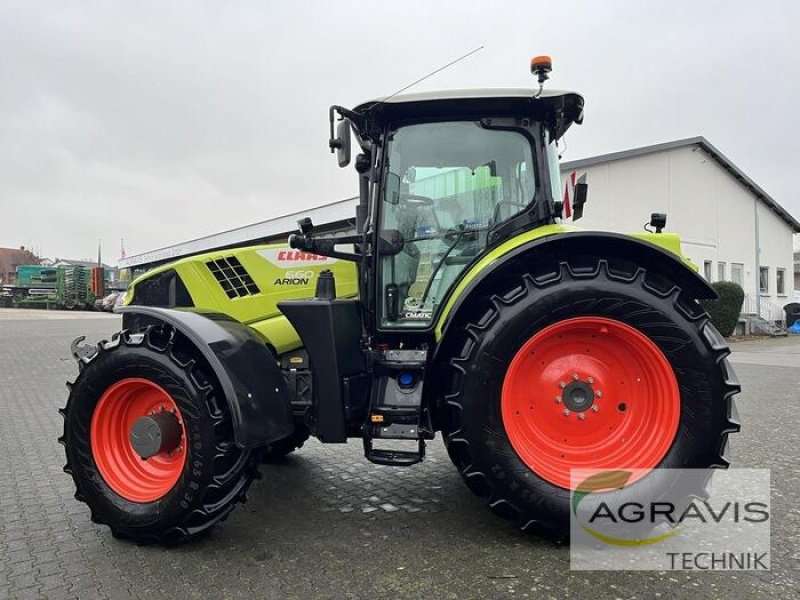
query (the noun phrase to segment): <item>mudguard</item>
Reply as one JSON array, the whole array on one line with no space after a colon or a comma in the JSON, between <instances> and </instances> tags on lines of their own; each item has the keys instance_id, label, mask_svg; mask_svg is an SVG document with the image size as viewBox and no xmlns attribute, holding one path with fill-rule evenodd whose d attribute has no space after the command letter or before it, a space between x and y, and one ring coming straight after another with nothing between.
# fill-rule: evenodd
<instances>
[{"instance_id":1,"label":"mudguard","mask_svg":"<svg viewBox=\"0 0 800 600\"><path fill-rule=\"evenodd\" d=\"M435 331L437 341L441 341L450 325L456 321L459 311L475 294L491 290L493 280L508 269L523 268L526 261L536 261L538 257L548 256L553 257L581 255L625 259L681 287L687 294L696 299L717 299L717 292L686 261L672 252L638 237L614 233L590 231L568 231L540 237L485 258L464 274L454 287L438 320Z\"/></svg>"},{"instance_id":2,"label":"mudguard","mask_svg":"<svg viewBox=\"0 0 800 600\"><path fill-rule=\"evenodd\" d=\"M251 448L267 444L290 435L295 428L286 383L264 339L256 331L224 314L162 308L136 305L117 308L115 312L122 313L125 325L133 315L144 317L143 322L161 321L174 327L189 339L206 359L220 384L231 412L235 444L242 448Z\"/></svg>"}]
</instances>

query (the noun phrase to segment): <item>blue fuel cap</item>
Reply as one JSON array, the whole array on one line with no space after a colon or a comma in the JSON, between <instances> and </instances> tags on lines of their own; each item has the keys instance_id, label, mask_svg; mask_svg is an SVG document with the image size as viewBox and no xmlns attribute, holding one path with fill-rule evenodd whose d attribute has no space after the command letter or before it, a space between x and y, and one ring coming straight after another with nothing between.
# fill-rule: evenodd
<instances>
[{"instance_id":1,"label":"blue fuel cap","mask_svg":"<svg viewBox=\"0 0 800 600\"><path fill-rule=\"evenodd\" d=\"M414 376L410 373L401 373L398 377L398 382L401 387L408 387L412 386L414 382Z\"/></svg>"}]
</instances>

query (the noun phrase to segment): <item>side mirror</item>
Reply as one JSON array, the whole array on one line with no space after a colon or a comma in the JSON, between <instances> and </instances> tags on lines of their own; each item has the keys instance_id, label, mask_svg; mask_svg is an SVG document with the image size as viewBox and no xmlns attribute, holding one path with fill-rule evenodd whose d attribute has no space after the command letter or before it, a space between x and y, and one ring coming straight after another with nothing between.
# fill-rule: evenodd
<instances>
[{"instance_id":1,"label":"side mirror","mask_svg":"<svg viewBox=\"0 0 800 600\"><path fill-rule=\"evenodd\" d=\"M350 163L351 157L351 135L350 122L346 119L342 119L337 126L337 140L339 143L337 150L337 159L339 167L345 167Z\"/></svg>"},{"instance_id":2,"label":"side mirror","mask_svg":"<svg viewBox=\"0 0 800 600\"><path fill-rule=\"evenodd\" d=\"M579 182L575 184L573 207L573 211L572 220L574 221L581 218L583 215L583 209L587 200L588 192L588 184L584 182Z\"/></svg>"},{"instance_id":3,"label":"side mirror","mask_svg":"<svg viewBox=\"0 0 800 600\"><path fill-rule=\"evenodd\" d=\"M387 172L384 187L384 201L394 204L398 204L400 196L401 180L400 176L390 171Z\"/></svg>"},{"instance_id":4,"label":"side mirror","mask_svg":"<svg viewBox=\"0 0 800 600\"><path fill-rule=\"evenodd\" d=\"M347 119L343 118L338 122L336 129L336 137L329 140L329 146L332 151L336 150L337 160L339 167L345 167L350 163L351 157L351 136L350 123ZM333 129L333 122L331 122L331 133Z\"/></svg>"}]
</instances>

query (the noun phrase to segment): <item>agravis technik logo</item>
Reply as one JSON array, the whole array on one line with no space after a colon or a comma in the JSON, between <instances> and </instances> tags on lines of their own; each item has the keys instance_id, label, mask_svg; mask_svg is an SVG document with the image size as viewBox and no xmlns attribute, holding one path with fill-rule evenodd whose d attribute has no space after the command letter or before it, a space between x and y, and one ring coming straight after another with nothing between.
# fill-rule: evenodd
<instances>
[{"instance_id":1,"label":"agravis technik logo","mask_svg":"<svg viewBox=\"0 0 800 600\"><path fill-rule=\"evenodd\" d=\"M647 472L635 469L573 470L570 510L571 530L571 568L589 570L599 569L642 570L748 570L769 569L770 545L770 500L769 471L755 469L717 470L664 469Z\"/></svg>"}]
</instances>

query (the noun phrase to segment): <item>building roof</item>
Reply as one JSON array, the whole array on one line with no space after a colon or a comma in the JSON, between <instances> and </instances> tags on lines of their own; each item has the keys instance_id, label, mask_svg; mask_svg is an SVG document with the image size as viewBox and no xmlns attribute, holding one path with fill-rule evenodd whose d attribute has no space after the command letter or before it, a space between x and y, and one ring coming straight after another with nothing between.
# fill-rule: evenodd
<instances>
[{"instance_id":1,"label":"building roof","mask_svg":"<svg viewBox=\"0 0 800 600\"><path fill-rule=\"evenodd\" d=\"M229 248L266 240L283 237L284 239L297 230L297 219L307 216L317 225L338 223L353 219L358 198L354 197L334 202L314 208L307 209L222 232L205 236L145 253L131 256L121 259L118 264L118 268L127 268L150 264L218 249Z\"/></svg>"},{"instance_id":2,"label":"building roof","mask_svg":"<svg viewBox=\"0 0 800 600\"><path fill-rule=\"evenodd\" d=\"M800 233L800 223L785 209L705 138L700 136L658 144L571 161L561 163L561 170L572 170L589 167L609 162L628 159L649 154L691 146L698 146L708 154L724 169L788 224L795 233Z\"/></svg>"}]
</instances>

